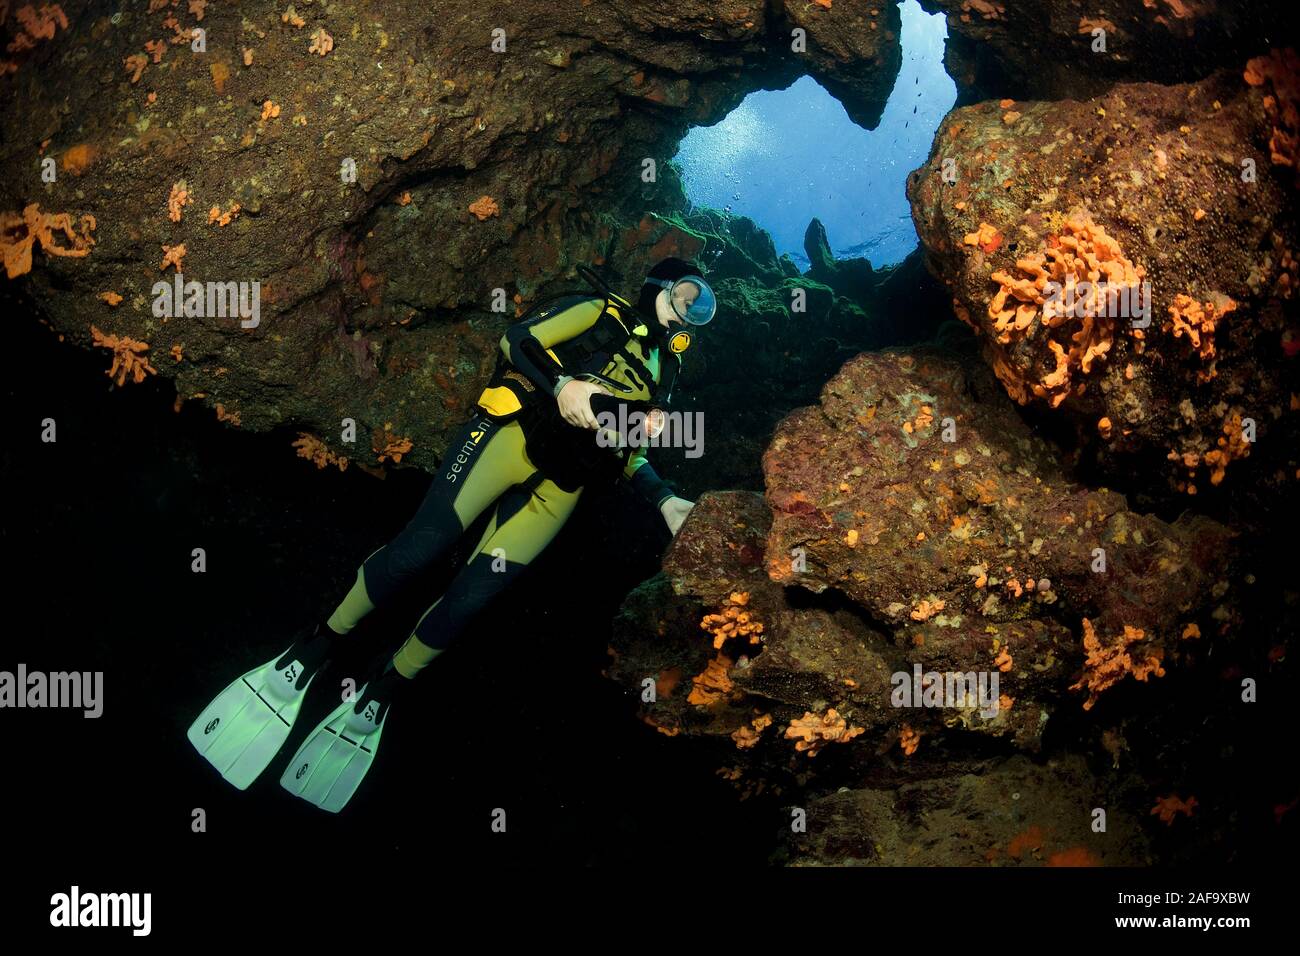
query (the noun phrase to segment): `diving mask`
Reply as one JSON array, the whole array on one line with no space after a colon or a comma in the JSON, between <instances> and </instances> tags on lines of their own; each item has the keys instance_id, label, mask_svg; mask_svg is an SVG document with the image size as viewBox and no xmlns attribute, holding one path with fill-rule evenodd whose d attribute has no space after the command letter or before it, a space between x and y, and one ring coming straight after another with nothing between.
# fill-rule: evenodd
<instances>
[{"instance_id":1,"label":"diving mask","mask_svg":"<svg viewBox=\"0 0 1300 956\"><path fill-rule=\"evenodd\" d=\"M716 298L709 284L698 275L688 275L675 280L647 278L645 282L669 289L669 299L675 314L685 322L697 326L705 325L716 315Z\"/></svg>"}]
</instances>

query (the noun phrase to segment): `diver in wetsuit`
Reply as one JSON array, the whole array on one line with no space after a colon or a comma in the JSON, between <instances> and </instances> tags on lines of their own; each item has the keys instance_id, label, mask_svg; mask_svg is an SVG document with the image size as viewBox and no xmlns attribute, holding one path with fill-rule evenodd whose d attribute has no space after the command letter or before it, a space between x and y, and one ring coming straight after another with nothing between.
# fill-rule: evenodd
<instances>
[{"instance_id":1,"label":"diver in wetsuit","mask_svg":"<svg viewBox=\"0 0 1300 956\"><path fill-rule=\"evenodd\" d=\"M428 609L380 674L368 681L356 701L345 701L310 734L281 778L286 789L334 812L347 802L368 769L391 703L553 539L574 509L585 487L623 477L660 511L674 535L692 506L660 479L640 449L597 441L599 409L612 411L619 401L642 410L667 401L693 326L707 323L717 310L714 294L694 264L668 257L651 268L636 305L614 294L566 296L510 327L501 340L502 356L471 417L452 440L421 506L400 534L363 561L353 586L325 623L277 658L239 678L202 713L191 728L189 738L229 781L243 789L264 769L287 738L303 696L328 657L334 640L350 632L364 616L393 597L407 581L448 555L470 524L493 504L495 509L475 549L443 594Z\"/></svg>"}]
</instances>

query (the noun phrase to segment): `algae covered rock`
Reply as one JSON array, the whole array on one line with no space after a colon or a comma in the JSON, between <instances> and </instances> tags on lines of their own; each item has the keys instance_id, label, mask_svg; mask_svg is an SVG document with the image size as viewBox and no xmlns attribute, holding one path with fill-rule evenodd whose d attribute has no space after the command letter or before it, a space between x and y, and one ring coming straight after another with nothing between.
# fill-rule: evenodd
<instances>
[{"instance_id":1,"label":"algae covered rock","mask_svg":"<svg viewBox=\"0 0 1300 956\"><path fill-rule=\"evenodd\" d=\"M987 360L1012 398L1070 421L1085 458L1096 459L1101 473L1159 503L1231 488L1262 504L1295 483L1295 342L1300 338L1294 245L1297 230L1294 168L1268 144L1277 141L1279 99L1295 95L1294 59L1264 58L1262 62L1185 85L1128 84L1090 101L988 101L952 111L941 125L929 161L910 176L908 190L928 265L951 289L955 314L978 332Z\"/></svg>"}]
</instances>

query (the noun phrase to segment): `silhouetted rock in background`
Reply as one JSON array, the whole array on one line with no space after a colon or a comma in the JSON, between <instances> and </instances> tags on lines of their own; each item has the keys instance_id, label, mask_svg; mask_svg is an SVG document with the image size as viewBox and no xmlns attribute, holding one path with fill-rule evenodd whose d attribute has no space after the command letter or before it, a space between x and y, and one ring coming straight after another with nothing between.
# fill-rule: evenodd
<instances>
[{"instance_id":1,"label":"silhouetted rock in background","mask_svg":"<svg viewBox=\"0 0 1300 956\"><path fill-rule=\"evenodd\" d=\"M836 260L830 249L824 226L817 218L812 218L805 233L804 242L805 253L810 263L808 276L831 287L839 295L855 299L865 298L874 285L874 277L871 263L866 258L852 258Z\"/></svg>"}]
</instances>

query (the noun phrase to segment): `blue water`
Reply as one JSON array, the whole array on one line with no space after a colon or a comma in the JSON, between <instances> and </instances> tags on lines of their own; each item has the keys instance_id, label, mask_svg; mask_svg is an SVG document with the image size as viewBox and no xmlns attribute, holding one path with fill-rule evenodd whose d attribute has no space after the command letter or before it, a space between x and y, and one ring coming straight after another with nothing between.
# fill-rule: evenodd
<instances>
[{"instance_id":1,"label":"blue water","mask_svg":"<svg viewBox=\"0 0 1300 956\"><path fill-rule=\"evenodd\" d=\"M708 206L747 216L771 234L778 253L787 253L804 270L809 264L803 250L803 236L813 216L823 222L832 251L837 257L866 256L875 267L898 263L918 245L905 194L905 177L926 160L937 125L954 104L957 89L941 65L946 28L943 15L926 15L914 0L901 3L903 64L877 130L867 131L854 124L838 101L807 75L780 91L755 91L715 126L693 128L682 141L674 162L680 167L688 200L695 206Z\"/></svg>"}]
</instances>

